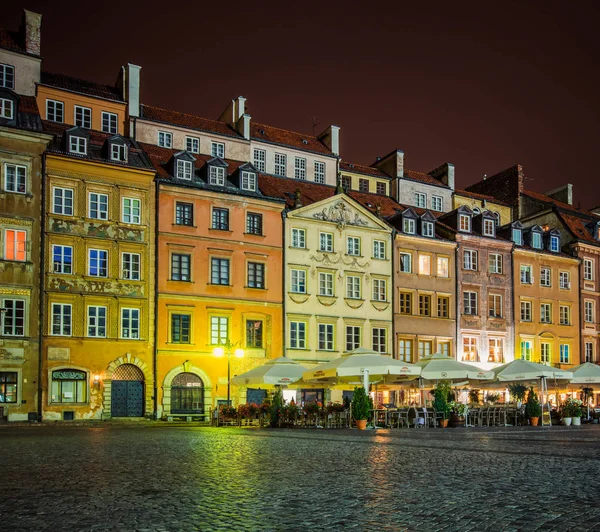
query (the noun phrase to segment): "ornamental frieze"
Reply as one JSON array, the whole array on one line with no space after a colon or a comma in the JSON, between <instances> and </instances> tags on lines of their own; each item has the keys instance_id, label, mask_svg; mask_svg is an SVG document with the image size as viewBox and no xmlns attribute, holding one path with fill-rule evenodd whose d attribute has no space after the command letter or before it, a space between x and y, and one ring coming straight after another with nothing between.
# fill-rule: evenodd
<instances>
[{"instance_id":1,"label":"ornamental frieze","mask_svg":"<svg viewBox=\"0 0 600 532\"><path fill-rule=\"evenodd\" d=\"M48 290L55 290L68 293L73 292L83 292L101 294L122 295L136 297L144 297L144 284L138 284L126 283L118 281L105 281L87 280L75 278L62 278L54 277L49 280L47 284Z\"/></svg>"},{"instance_id":2,"label":"ornamental frieze","mask_svg":"<svg viewBox=\"0 0 600 532\"><path fill-rule=\"evenodd\" d=\"M144 242L144 231L141 229L137 229L129 227L123 227L110 223L102 223L77 220L69 220L50 218L48 224L51 231L57 233L99 238L104 238L114 240L122 240L136 242Z\"/></svg>"},{"instance_id":3,"label":"ornamental frieze","mask_svg":"<svg viewBox=\"0 0 600 532\"><path fill-rule=\"evenodd\" d=\"M370 261L361 262L358 257L344 255L339 252L335 253L327 253L327 252L320 255L310 255L309 257L312 261L317 262L325 266L333 266L342 263L343 265L358 269L367 269L370 265Z\"/></svg>"},{"instance_id":4,"label":"ornamental frieze","mask_svg":"<svg viewBox=\"0 0 600 532\"><path fill-rule=\"evenodd\" d=\"M323 208L321 212L313 214L313 217L320 220L335 223L337 228L341 233L348 225L357 226L366 226L369 224L361 218L358 213L352 212L344 202L340 201L331 206Z\"/></svg>"}]
</instances>

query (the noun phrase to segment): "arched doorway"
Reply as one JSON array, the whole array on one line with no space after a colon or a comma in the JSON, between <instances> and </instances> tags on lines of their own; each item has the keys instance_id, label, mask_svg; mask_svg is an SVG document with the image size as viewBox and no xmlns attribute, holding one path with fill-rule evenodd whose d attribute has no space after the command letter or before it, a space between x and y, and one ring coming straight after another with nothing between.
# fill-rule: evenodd
<instances>
[{"instance_id":1,"label":"arched doorway","mask_svg":"<svg viewBox=\"0 0 600 532\"><path fill-rule=\"evenodd\" d=\"M173 380L171 386L171 413L176 414L204 414L204 383L200 377L192 373L187 372L183 372L176 375Z\"/></svg>"},{"instance_id":2,"label":"arched doorway","mask_svg":"<svg viewBox=\"0 0 600 532\"><path fill-rule=\"evenodd\" d=\"M132 364L124 364L116 368L112 376L111 399L111 417L142 417L144 414L144 375L141 369Z\"/></svg>"}]
</instances>

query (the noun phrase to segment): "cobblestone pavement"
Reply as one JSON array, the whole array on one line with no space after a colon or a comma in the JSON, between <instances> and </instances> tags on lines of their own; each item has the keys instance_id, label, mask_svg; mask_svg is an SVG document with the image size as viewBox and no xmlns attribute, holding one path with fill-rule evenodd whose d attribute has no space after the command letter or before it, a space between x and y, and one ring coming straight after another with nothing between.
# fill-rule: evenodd
<instances>
[{"instance_id":1,"label":"cobblestone pavement","mask_svg":"<svg viewBox=\"0 0 600 532\"><path fill-rule=\"evenodd\" d=\"M169 426L161 423L136 427L109 425L97 427L57 426L0 427L0 445L2 460L0 514L3 531L24 530L275 530L475 530L574 530L600 530L600 427L475 429L412 429L366 431L342 430L273 430Z\"/></svg>"}]
</instances>

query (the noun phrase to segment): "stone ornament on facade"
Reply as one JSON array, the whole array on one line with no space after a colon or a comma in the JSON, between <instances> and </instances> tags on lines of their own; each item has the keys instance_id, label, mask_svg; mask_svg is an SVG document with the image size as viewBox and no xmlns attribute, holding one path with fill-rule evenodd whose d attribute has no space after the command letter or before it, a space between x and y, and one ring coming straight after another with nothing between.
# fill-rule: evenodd
<instances>
[{"instance_id":1,"label":"stone ornament on facade","mask_svg":"<svg viewBox=\"0 0 600 532\"><path fill-rule=\"evenodd\" d=\"M340 233L349 225L360 226L368 226L368 223L359 217L358 213L353 213L344 202L340 201L327 208L325 208L319 213L313 214L313 217L321 220L335 223L337 228Z\"/></svg>"}]
</instances>

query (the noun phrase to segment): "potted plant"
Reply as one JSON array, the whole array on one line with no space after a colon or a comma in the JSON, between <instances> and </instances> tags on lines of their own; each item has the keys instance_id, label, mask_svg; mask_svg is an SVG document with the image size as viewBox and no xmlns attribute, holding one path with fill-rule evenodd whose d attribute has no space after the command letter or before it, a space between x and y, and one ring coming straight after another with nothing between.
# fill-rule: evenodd
<instances>
[{"instance_id":1,"label":"potted plant","mask_svg":"<svg viewBox=\"0 0 600 532\"><path fill-rule=\"evenodd\" d=\"M455 401L451 401L449 404L452 414L450 421L450 426L454 427L463 426L465 423L465 419L468 413L468 405Z\"/></svg>"},{"instance_id":2,"label":"potted plant","mask_svg":"<svg viewBox=\"0 0 600 532\"><path fill-rule=\"evenodd\" d=\"M272 401L270 407L270 427L275 428L279 427L282 420L284 402L282 390L278 387L273 396Z\"/></svg>"},{"instance_id":3,"label":"potted plant","mask_svg":"<svg viewBox=\"0 0 600 532\"><path fill-rule=\"evenodd\" d=\"M517 403L517 408L521 408L526 396L527 391L527 387L522 384L516 383L508 386L509 393L511 398Z\"/></svg>"},{"instance_id":4,"label":"potted plant","mask_svg":"<svg viewBox=\"0 0 600 532\"><path fill-rule=\"evenodd\" d=\"M540 418L542 414L542 409L539 401L532 387L531 389L530 387L525 407L525 413L527 418L529 418L531 426L537 426Z\"/></svg>"},{"instance_id":5,"label":"potted plant","mask_svg":"<svg viewBox=\"0 0 600 532\"><path fill-rule=\"evenodd\" d=\"M474 405L478 405L479 403L479 396L480 390L478 389L470 389L468 393L470 403Z\"/></svg>"},{"instance_id":6,"label":"potted plant","mask_svg":"<svg viewBox=\"0 0 600 532\"><path fill-rule=\"evenodd\" d=\"M355 387L351 405L352 416L355 421L356 425L359 430L365 430L371 407L371 403L364 387Z\"/></svg>"},{"instance_id":7,"label":"potted plant","mask_svg":"<svg viewBox=\"0 0 600 532\"><path fill-rule=\"evenodd\" d=\"M441 414L442 418L440 421L440 426L445 429L448 425L448 419L451 409L448 401L451 391L450 384L446 381L440 381L433 391L434 398L433 405L435 412Z\"/></svg>"},{"instance_id":8,"label":"potted plant","mask_svg":"<svg viewBox=\"0 0 600 532\"><path fill-rule=\"evenodd\" d=\"M498 393L488 393L486 396L486 402L491 403L489 404L494 404L498 402L500 398L500 394Z\"/></svg>"},{"instance_id":9,"label":"potted plant","mask_svg":"<svg viewBox=\"0 0 600 532\"><path fill-rule=\"evenodd\" d=\"M566 400L562 408L561 413L562 421L565 426L574 425L581 425L581 416L583 412L581 407L582 403L581 401L570 397L566 399Z\"/></svg>"}]
</instances>

